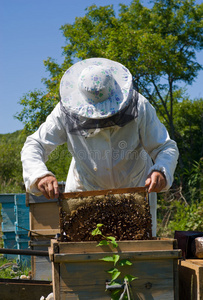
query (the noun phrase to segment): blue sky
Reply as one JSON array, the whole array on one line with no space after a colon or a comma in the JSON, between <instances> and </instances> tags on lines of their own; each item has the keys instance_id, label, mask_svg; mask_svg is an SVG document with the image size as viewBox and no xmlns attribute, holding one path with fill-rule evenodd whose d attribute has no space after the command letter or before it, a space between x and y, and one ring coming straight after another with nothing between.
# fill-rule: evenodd
<instances>
[{"instance_id":1,"label":"blue sky","mask_svg":"<svg viewBox=\"0 0 203 300\"><path fill-rule=\"evenodd\" d=\"M65 40L60 29L61 26L67 23L73 24L76 17L85 16L85 8L93 4L100 6L113 4L116 11L119 3L131 4L131 0L30 0L0 0L0 105L0 134L10 133L23 128L23 124L14 118L14 114L21 111L22 107L18 103L24 94L35 89L43 88L43 84L41 83L41 79L48 76L42 61L50 57L54 58L60 64L63 60L61 47L65 45ZM202 89L203 81L203 71L201 71L193 85L188 87L188 93L191 99L203 97ZM197 54L197 61L203 65L203 52ZM145 6L149 5L149 0L142 1ZM196 3L200 4L203 0L197 0Z\"/></svg>"}]
</instances>

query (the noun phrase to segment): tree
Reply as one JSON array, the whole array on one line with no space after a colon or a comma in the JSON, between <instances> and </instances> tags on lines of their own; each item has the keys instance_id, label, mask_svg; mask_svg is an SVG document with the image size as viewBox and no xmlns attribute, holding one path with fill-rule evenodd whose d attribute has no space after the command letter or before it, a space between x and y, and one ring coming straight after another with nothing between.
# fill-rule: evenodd
<instances>
[{"instance_id":1,"label":"tree","mask_svg":"<svg viewBox=\"0 0 203 300\"><path fill-rule=\"evenodd\" d=\"M121 5L120 14L117 19L111 6L99 8L95 6L90 7L85 17L81 18L77 18L74 25L65 24L62 28L68 44L64 47L64 55L75 55L80 59L97 56L106 57L123 63L132 73L136 84L140 89L143 94L147 97L165 119L168 125L172 138L175 138L173 119L173 103L174 105L173 93L176 88L175 83L181 80L190 84L196 76L201 67L195 60L195 50L201 50L203 45L202 32L202 23L201 18L203 10L203 5L199 6L195 6L193 1L162 0L155 1L151 10L141 5L140 1L134 0L129 7L125 5Z\"/></svg>"},{"instance_id":2,"label":"tree","mask_svg":"<svg viewBox=\"0 0 203 300\"><path fill-rule=\"evenodd\" d=\"M174 105L174 124L177 130L176 138L182 158L184 166L187 166L188 170L190 170L194 162L195 161L199 161L203 156L203 99L201 98L193 101L186 99Z\"/></svg>"},{"instance_id":3,"label":"tree","mask_svg":"<svg viewBox=\"0 0 203 300\"><path fill-rule=\"evenodd\" d=\"M24 95L25 96L21 99L20 103L23 107L22 111L20 113L16 114L16 118L24 123L25 126L24 129L26 133L31 133L39 128L40 125L44 122L46 118L52 110L54 106L58 101L57 97L48 92L46 93L39 90L35 90L34 92L30 92Z\"/></svg>"},{"instance_id":4,"label":"tree","mask_svg":"<svg viewBox=\"0 0 203 300\"><path fill-rule=\"evenodd\" d=\"M201 192L202 188L203 162L203 99L199 99L192 101L186 99L181 102L174 105L174 124L176 128L176 139L179 149L180 154L179 165L175 173L179 175L179 184L182 185L185 196L189 202L194 198L193 194L199 195L199 199L202 198Z\"/></svg>"},{"instance_id":5,"label":"tree","mask_svg":"<svg viewBox=\"0 0 203 300\"><path fill-rule=\"evenodd\" d=\"M17 131L11 134L0 135L0 193L17 192L22 192L23 185L22 172L22 167L20 157L20 152L22 148L23 144L25 140L25 136L21 135L21 131Z\"/></svg>"},{"instance_id":6,"label":"tree","mask_svg":"<svg viewBox=\"0 0 203 300\"><path fill-rule=\"evenodd\" d=\"M58 87L62 74L71 64L77 60L93 57L103 57L118 61L124 64L131 72L137 86L143 94L147 97L167 123L172 138L175 138L175 134L173 116L173 110L174 100L173 95L176 88L176 84L181 81L191 84L201 67L195 60L195 53L203 47L202 22L203 4L195 6L195 1L191 0L155 0L152 9L144 7L139 0L135 0L128 6L121 4L119 15L117 19L112 5L98 7L94 5L88 8L84 17L76 18L74 24L65 24L61 28L66 39L66 44L64 48L64 61L60 67L53 59L49 58L45 61L45 65L50 74L50 78L43 80L47 90L41 97L36 91L35 96L31 95L25 96L20 102L25 107L21 113L16 115L18 119L25 122L29 129L35 129L39 122L45 119L44 112L48 113L49 109L46 106L46 101L49 100L49 108L53 107L58 100ZM33 101L42 105L45 109L33 107ZM32 106L32 112L30 116L28 112ZM38 118L33 117L37 111Z\"/></svg>"},{"instance_id":7,"label":"tree","mask_svg":"<svg viewBox=\"0 0 203 300\"><path fill-rule=\"evenodd\" d=\"M112 5L101 7L94 5L88 8L84 17L76 18L74 23L62 25L61 29L66 40L66 44L63 48L64 61L60 66L53 58L48 58L44 63L47 70L50 74L49 78L42 79L46 88L46 92L36 91L27 94L21 99L22 111L15 116L25 124L25 129L30 132L37 129L59 100L59 83L63 73L76 61L93 57L103 57L118 61L123 64L131 71L135 83L139 91L146 96L156 109L158 114L168 129L172 138L177 141L181 154L182 168L178 175L184 176L182 184L186 183L186 196L182 194L182 188L181 184L174 192L170 190L169 205L176 200L193 200L189 215L192 221L192 226L185 227L189 219L181 215L185 230L189 228L193 230L201 218L196 218L202 211L202 205L196 210L196 201L202 198L202 104L202 99L194 101L186 100L182 102L178 85L181 81L191 85L202 67L196 60L196 51L200 51L203 46L203 23L202 19L203 11L203 4L195 5L195 0L155 0L152 9L143 6L139 0L133 0L129 6L122 4L117 18ZM56 150L50 159L50 166L53 168L58 156L64 155L63 150ZM174 218L176 224L177 218L185 208L177 203L177 213ZM61 179L67 170L59 168L58 173ZM166 202L164 198L160 203L165 205ZM161 220L164 215L161 211ZM167 221L171 214L167 215Z\"/></svg>"}]
</instances>

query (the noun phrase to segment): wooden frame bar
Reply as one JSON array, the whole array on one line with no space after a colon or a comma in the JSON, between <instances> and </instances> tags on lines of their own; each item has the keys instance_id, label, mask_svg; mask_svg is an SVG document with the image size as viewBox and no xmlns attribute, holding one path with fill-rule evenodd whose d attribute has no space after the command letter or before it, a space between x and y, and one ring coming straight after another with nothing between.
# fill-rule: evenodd
<instances>
[{"instance_id":1,"label":"wooden frame bar","mask_svg":"<svg viewBox=\"0 0 203 300\"><path fill-rule=\"evenodd\" d=\"M146 193L146 197L148 195L148 191L147 188L143 187L134 187L132 188L128 188L110 189L102 190L86 191L76 192L64 193L60 193L59 198L59 199L63 200L72 198L85 197L91 196L106 195L115 194L134 193Z\"/></svg>"}]
</instances>

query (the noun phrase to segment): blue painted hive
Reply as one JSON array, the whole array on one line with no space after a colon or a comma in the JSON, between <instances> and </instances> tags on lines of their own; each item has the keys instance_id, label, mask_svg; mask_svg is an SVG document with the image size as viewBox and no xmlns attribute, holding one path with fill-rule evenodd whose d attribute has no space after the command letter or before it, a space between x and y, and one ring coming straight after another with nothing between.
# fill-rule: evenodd
<instances>
[{"instance_id":1,"label":"blue painted hive","mask_svg":"<svg viewBox=\"0 0 203 300\"><path fill-rule=\"evenodd\" d=\"M2 217L2 224L1 222L2 230L2 237L4 244L4 249L27 249L29 240L28 234L29 230L29 207L26 207L26 194L0 194L0 202L2 205L1 213ZM17 259L21 262L26 263L26 265L30 265L31 258L28 256L5 254L4 257L8 259Z\"/></svg>"},{"instance_id":2,"label":"blue painted hive","mask_svg":"<svg viewBox=\"0 0 203 300\"><path fill-rule=\"evenodd\" d=\"M2 205L1 213L2 217L2 221L1 225L2 229L2 237L4 244L4 248L9 249L17 249L17 244L15 238L15 223L14 204L14 200L15 194L0 194L0 202ZM16 255L7 254L3 256L8 259L15 259Z\"/></svg>"}]
</instances>

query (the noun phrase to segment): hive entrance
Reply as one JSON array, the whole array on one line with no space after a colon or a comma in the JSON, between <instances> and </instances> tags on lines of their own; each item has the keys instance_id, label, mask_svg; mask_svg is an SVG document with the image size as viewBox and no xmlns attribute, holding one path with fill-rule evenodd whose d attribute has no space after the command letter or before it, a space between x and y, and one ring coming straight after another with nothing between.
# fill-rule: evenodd
<instances>
[{"instance_id":1,"label":"hive entrance","mask_svg":"<svg viewBox=\"0 0 203 300\"><path fill-rule=\"evenodd\" d=\"M65 199L61 199L60 204L61 205L60 212L60 225L62 241L69 241L73 242L80 241L96 241L101 238L98 236L92 236L92 232L99 223L103 224L102 229L103 236L114 236L117 241L122 240L144 240L151 239L152 235L151 232L152 224L150 210L145 188L141 192L131 193L124 193L96 195L86 195L85 197L78 196L80 197ZM68 195L68 193L63 195Z\"/></svg>"}]
</instances>

